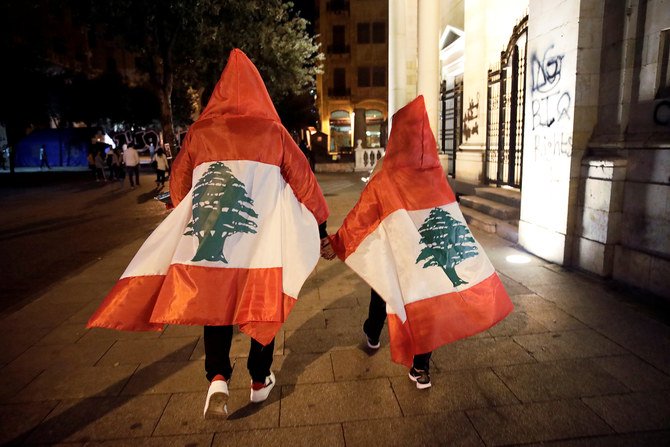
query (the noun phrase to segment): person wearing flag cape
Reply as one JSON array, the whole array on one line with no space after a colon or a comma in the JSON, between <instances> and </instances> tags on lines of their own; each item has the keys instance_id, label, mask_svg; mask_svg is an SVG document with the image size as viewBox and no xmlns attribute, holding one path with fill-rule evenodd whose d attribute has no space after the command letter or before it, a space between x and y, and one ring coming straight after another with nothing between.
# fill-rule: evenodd
<instances>
[{"instance_id":1,"label":"person wearing flag cape","mask_svg":"<svg viewBox=\"0 0 670 447\"><path fill-rule=\"evenodd\" d=\"M300 289L321 255L328 259L335 256L326 233L326 220L329 213L324 197L307 161L282 124L257 69L242 51L236 49L231 52L226 66L205 109L190 129L172 167L170 182L170 196L175 208L147 239L121 277L88 322L88 327L102 327L123 330L161 330L164 324L204 325L205 371L210 384L204 407L204 417L227 415L228 383L233 372L229 356L234 324L252 338L247 364L251 377L250 401L263 402L276 382L271 368L275 336L297 300Z\"/></svg>"},{"instance_id":2,"label":"person wearing flag cape","mask_svg":"<svg viewBox=\"0 0 670 447\"><path fill-rule=\"evenodd\" d=\"M513 305L491 263L469 230L439 161L435 139L430 127L423 97L420 96L396 112L385 156L373 172L358 201L332 239L336 254L372 287L369 316L363 328L368 346L375 350L387 313L392 361L410 367L409 377L421 389L431 385L428 372L430 353L440 346L484 331L503 319L512 311Z\"/></svg>"}]
</instances>

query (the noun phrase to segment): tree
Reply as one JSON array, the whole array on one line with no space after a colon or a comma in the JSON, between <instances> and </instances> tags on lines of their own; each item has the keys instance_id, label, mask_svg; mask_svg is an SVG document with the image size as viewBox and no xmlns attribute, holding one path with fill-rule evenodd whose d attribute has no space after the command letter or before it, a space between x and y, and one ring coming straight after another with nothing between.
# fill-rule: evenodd
<instances>
[{"instance_id":1,"label":"tree","mask_svg":"<svg viewBox=\"0 0 670 447\"><path fill-rule=\"evenodd\" d=\"M421 235L420 243L425 245L414 263L425 261L423 268L438 266L444 271L454 286L468 283L458 276L455 269L456 265L478 254L476 243L467 226L455 219L444 209L437 207L431 210L429 215L418 230Z\"/></svg>"},{"instance_id":2,"label":"tree","mask_svg":"<svg viewBox=\"0 0 670 447\"><path fill-rule=\"evenodd\" d=\"M211 164L206 172L196 185L193 192L193 217L184 235L196 236L199 240L199 246L192 260L197 261L203 260L228 262L224 254L224 245L227 238L235 233L256 233L257 224L251 219L259 217L252 207L254 202L246 193L245 185L233 175L230 169L222 161Z\"/></svg>"},{"instance_id":3,"label":"tree","mask_svg":"<svg viewBox=\"0 0 670 447\"><path fill-rule=\"evenodd\" d=\"M293 15L291 2L286 4L279 0L200 0L196 2L181 0L169 0L158 2L151 0L110 0L103 2L88 0L88 8L78 8L82 11L89 10L97 23L104 25L105 35L119 42L122 47L137 54L137 68L146 74L145 81L154 91L160 103L160 117L165 140L175 147L172 103L175 85L202 92L208 97L219 76L229 51L237 47L246 52L255 63L265 80L271 95L275 101L291 92L298 93L313 80L323 56L318 52L318 46L306 31L307 21Z\"/></svg>"}]
</instances>

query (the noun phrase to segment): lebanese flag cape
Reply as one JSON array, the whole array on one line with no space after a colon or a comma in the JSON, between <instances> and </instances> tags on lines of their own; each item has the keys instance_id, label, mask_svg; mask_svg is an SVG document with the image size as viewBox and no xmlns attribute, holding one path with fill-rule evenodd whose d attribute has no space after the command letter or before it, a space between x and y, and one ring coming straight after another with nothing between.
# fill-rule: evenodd
<instances>
[{"instance_id":1,"label":"lebanese flag cape","mask_svg":"<svg viewBox=\"0 0 670 447\"><path fill-rule=\"evenodd\" d=\"M171 198L176 207L147 239L121 277L88 322L88 327L103 327L124 330L161 330L164 324L201 325L239 325L241 330L264 345L270 342L294 305L304 282L318 261L320 250L318 224L325 222L328 215L326 202L306 159L281 123L257 69L242 51L234 49L206 108L189 130L183 146L172 167L170 182Z\"/></svg>"},{"instance_id":2,"label":"lebanese flag cape","mask_svg":"<svg viewBox=\"0 0 670 447\"><path fill-rule=\"evenodd\" d=\"M391 134L381 168L373 174L356 204L333 239L333 245L339 257L367 282L386 302L392 360L411 367L414 355L430 352L447 343L484 331L504 318L514 308L500 280L481 246L472 237L439 162L435 140L431 131L423 98L420 96L394 114Z\"/></svg>"}]
</instances>

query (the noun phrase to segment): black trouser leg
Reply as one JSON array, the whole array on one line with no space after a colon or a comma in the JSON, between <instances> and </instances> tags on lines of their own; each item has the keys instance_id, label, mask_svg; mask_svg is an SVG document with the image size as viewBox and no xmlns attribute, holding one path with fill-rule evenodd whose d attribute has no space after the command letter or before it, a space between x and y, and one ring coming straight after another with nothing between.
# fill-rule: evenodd
<instances>
[{"instance_id":1,"label":"black trouser leg","mask_svg":"<svg viewBox=\"0 0 670 447\"><path fill-rule=\"evenodd\" d=\"M386 303L374 289L371 289L371 294L368 317L363 326L364 331L369 338L375 341L379 339L383 328L386 317Z\"/></svg>"},{"instance_id":2,"label":"black trouser leg","mask_svg":"<svg viewBox=\"0 0 670 447\"><path fill-rule=\"evenodd\" d=\"M206 379L211 382L215 375L220 374L226 379L230 379L232 374L232 367L230 361L230 351L233 333L233 326L204 326L205 364Z\"/></svg>"},{"instance_id":3,"label":"black trouser leg","mask_svg":"<svg viewBox=\"0 0 670 447\"><path fill-rule=\"evenodd\" d=\"M270 369L273 362L274 344L274 337L272 340L267 346L264 346L252 338L250 345L249 355L247 363L247 367L253 381L256 382L264 383L266 377L270 375Z\"/></svg>"},{"instance_id":4,"label":"black trouser leg","mask_svg":"<svg viewBox=\"0 0 670 447\"><path fill-rule=\"evenodd\" d=\"M422 370L429 371L429 363L432 353L433 352L427 352L429 353L419 354L415 355L413 361L413 367L418 370Z\"/></svg>"}]
</instances>

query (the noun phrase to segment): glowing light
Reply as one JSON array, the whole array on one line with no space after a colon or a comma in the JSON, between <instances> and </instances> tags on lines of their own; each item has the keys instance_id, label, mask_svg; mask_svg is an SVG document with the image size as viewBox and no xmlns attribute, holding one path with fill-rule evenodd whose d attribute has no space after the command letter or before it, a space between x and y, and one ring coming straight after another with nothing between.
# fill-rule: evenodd
<instances>
[{"instance_id":1,"label":"glowing light","mask_svg":"<svg viewBox=\"0 0 670 447\"><path fill-rule=\"evenodd\" d=\"M510 255L506 257L506 261L513 264L525 264L531 262L531 260L529 256L521 254L517 254L513 255Z\"/></svg>"}]
</instances>

